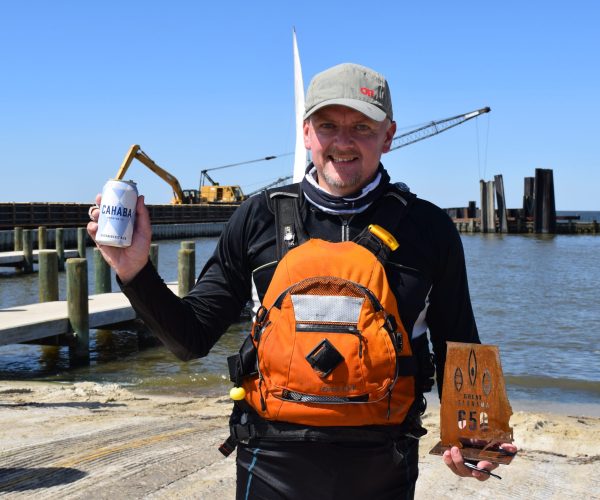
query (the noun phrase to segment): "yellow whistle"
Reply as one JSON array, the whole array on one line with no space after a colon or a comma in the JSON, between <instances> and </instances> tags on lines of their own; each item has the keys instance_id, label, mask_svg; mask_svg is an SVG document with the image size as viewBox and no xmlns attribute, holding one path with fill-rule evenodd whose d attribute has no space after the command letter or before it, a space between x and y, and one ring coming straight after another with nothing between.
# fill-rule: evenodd
<instances>
[{"instance_id":1,"label":"yellow whistle","mask_svg":"<svg viewBox=\"0 0 600 500\"><path fill-rule=\"evenodd\" d=\"M246 392L244 388L242 387L234 387L230 389L230 393L229 394L231 399L235 401L243 400L245 398Z\"/></svg>"},{"instance_id":2,"label":"yellow whistle","mask_svg":"<svg viewBox=\"0 0 600 500\"><path fill-rule=\"evenodd\" d=\"M368 226L369 231L378 238L394 252L399 246L399 244L393 235L386 230L380 226L375 224L372 224Z\"/></svg>"}]
</instances>

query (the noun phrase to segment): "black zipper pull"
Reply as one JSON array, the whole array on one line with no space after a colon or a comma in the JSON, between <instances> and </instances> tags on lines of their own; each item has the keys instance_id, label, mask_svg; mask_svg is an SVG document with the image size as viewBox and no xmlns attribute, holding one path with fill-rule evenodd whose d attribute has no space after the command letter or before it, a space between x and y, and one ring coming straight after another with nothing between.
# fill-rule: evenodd
<instances>
[{"instance_id":1,"label":"black zipper pull","mask_svg":"<svg viewBox=\"0 0 600 500\"><path fill-rule=\"evenodd\" d=\"M264 413L266 410L266 403L263 395L262 388L263 379L262 374L259 374L259 383L258 387L259 391L261 405L261 409Z\"/></svg>"},{"instance_id":2,"label":"black zipper pull","mask_svg":"<svg viewBox=\"0 0 600 500\"><path fill-rule=\"evenodd\" d=\"M363 337L360 331L358 330L357 329L357 334L359 342L359 350L358 355L359 353L359 358L362 358L363 354Z\"/></svg>"},{"instance_id":3,"label":"black zipper pull","mask_svg":"<svg viewBox=\"0 0 600 500\"><path fill-rule=\"evenodd\" d=\"M403 351L403 338L401 332L397 332L397 324L395 318L392 314L386 314L385 321L385 328L395 340L396 348L397 352L400 353Z\"/></svg>"},{"instance_id":4,"label":"black zipper pull","mask_svg":"<svg viewBox=\"0 0 600 500\"><path fill-rule=\"evenodd\" d=\"M363 337L360 331L353 325L348 327L348 331L353 334L357 336L359 343L359 347L358 352L359 358L362 358L363 354Z\"/></svg>"}]
</instances>

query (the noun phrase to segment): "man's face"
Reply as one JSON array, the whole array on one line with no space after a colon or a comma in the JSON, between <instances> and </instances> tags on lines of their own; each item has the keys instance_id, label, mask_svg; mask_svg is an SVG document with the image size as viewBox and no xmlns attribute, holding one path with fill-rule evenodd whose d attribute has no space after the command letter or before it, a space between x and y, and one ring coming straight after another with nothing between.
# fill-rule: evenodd
<instances>
[{"instance_id":1,"label":"man's face","mask_svg":"<svg viewBox=\"0 0 600 500\"><path fill-rule=\"evenodd\" d=\"M382 122L375 121L355 110L344 106L332 105L317 111L304 122L304 137L305 147L312 152L312 159L317 171L319 185L332 194L338 196L345 196L355 192L370 182L374 176L379 164L381 155L389 151L396 128L396 124L387 119Z\"/></svg>"}]
</instances>

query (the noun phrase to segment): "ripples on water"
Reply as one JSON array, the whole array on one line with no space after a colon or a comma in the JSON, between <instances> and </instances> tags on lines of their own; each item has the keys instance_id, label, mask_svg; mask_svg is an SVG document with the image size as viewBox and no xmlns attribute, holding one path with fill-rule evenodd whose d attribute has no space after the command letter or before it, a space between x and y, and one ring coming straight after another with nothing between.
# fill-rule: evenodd
<instances>
[{"instance_id":1,"label":"ripples on water","mask_svg":"<svg viewBox=\"0 0 600 500\"><path fill-rule=\"evenodd\" d=\"M484 343L499 345L510 398L559 400L600 404L600 279L600 236L488 235L463 235L472 300L481 338ZM46 380L89 380L118 383L154 392L200 393L214 395L227 393L229 384L225 357L235 351L249 330L248 322L232 326L206 359L182 363L162 347L140 349L138 336L130 332L91 331L91 367L68 369L68 350L34 346L0 346L0 378L42 378ZM37 275L21 276L11 272L0 271L0 305L6 307L37 301ZM176 280L178 242L160 242L159 269L166 282ZM216 238L197 240L197 272L215 247ZM64 273L61 273L60 298L65 298ZM93 272L88 286L93 290Z\"/></svg>"},{"instance_id":2,"label":"ripples on water","mask_svg":"<svg viewBox=\"0 0 600 500\"><path fill-rule=\"evenodd\" d=\"M197 393L219 395L227 392L230 386L227 375L226 356L235 351L248 331L250 324L236 324L226 333L207 358L182 363L163 347L149 346L140 340L135 332L124 330L114 331L90 330L90 367L69 368L68 348L44 347L32 345L13 345L0 347L0 379L39 379L51 381L76 381L87 380L132 386L137 389L158 392ZM0 307L9 307L37 301L38 287L37 274L23 275L3 268L0 272ZM177 253L180 246L180 241L161 241L159 252L159 271L166 282L177 281ZM196 240L196 269L197 275L216 245L216 237ZM59 298L63 301L66 297L66 273L59 273ZM94 272L89 268L88 276L90 292L94 290ZM88 248L87 253L88 263L92 258L92 250ZM113 275L112 289L117 292L118 288Z\"/></svg>"},{"instance_id":3,"label":"ripples on water","mask_svg":"<svg viewBox=\"0 0 600 500\"><path fill-rule=\"evenodd\" d=\"M500 346L503 369L512 388L524 397L538 397L542 392L549 398L563 399L570 398L600 402L600 296L598 289L600 282L600 237L580 235L529 235L476 235L463 235L472 301L482 342Z\"/></svg>"}]
</instances>

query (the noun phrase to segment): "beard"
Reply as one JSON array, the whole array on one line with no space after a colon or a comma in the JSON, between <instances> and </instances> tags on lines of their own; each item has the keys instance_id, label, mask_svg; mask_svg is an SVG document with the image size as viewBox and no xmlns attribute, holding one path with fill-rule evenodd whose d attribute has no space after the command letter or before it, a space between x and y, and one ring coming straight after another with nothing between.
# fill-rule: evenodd
<instances>
[{"instance_id":1,"label":"beard","mask_svg":"<svg viewBox=\"0 0 600 500\"><path fill-rule=\"evenodd\" d=\"M341 165L336 168L333 163L329 161L329 158L339 156L343 157L349 155L359 159L359 154L352 151L340 153L334 150L326 154L323 168L318 169L327 186L337 189L344 189L342 190L354 189L358 190L361 186L363 179L362 167L353 166L349 167L345 167Z\"/></svg>"},{"instance_id":2,"label":"beard","mask_svg":"<svg viewBox=\"0 0 600 500\"><path fill-rule=\"evenodd\" d=\"M362 178L359 171L348 176L341 176L336 172L332 174L328 169L324 169L321 174L326 184L337 189L342 189L355 188L358 190L362 181Z\"/></svg>"}]
</instances>

